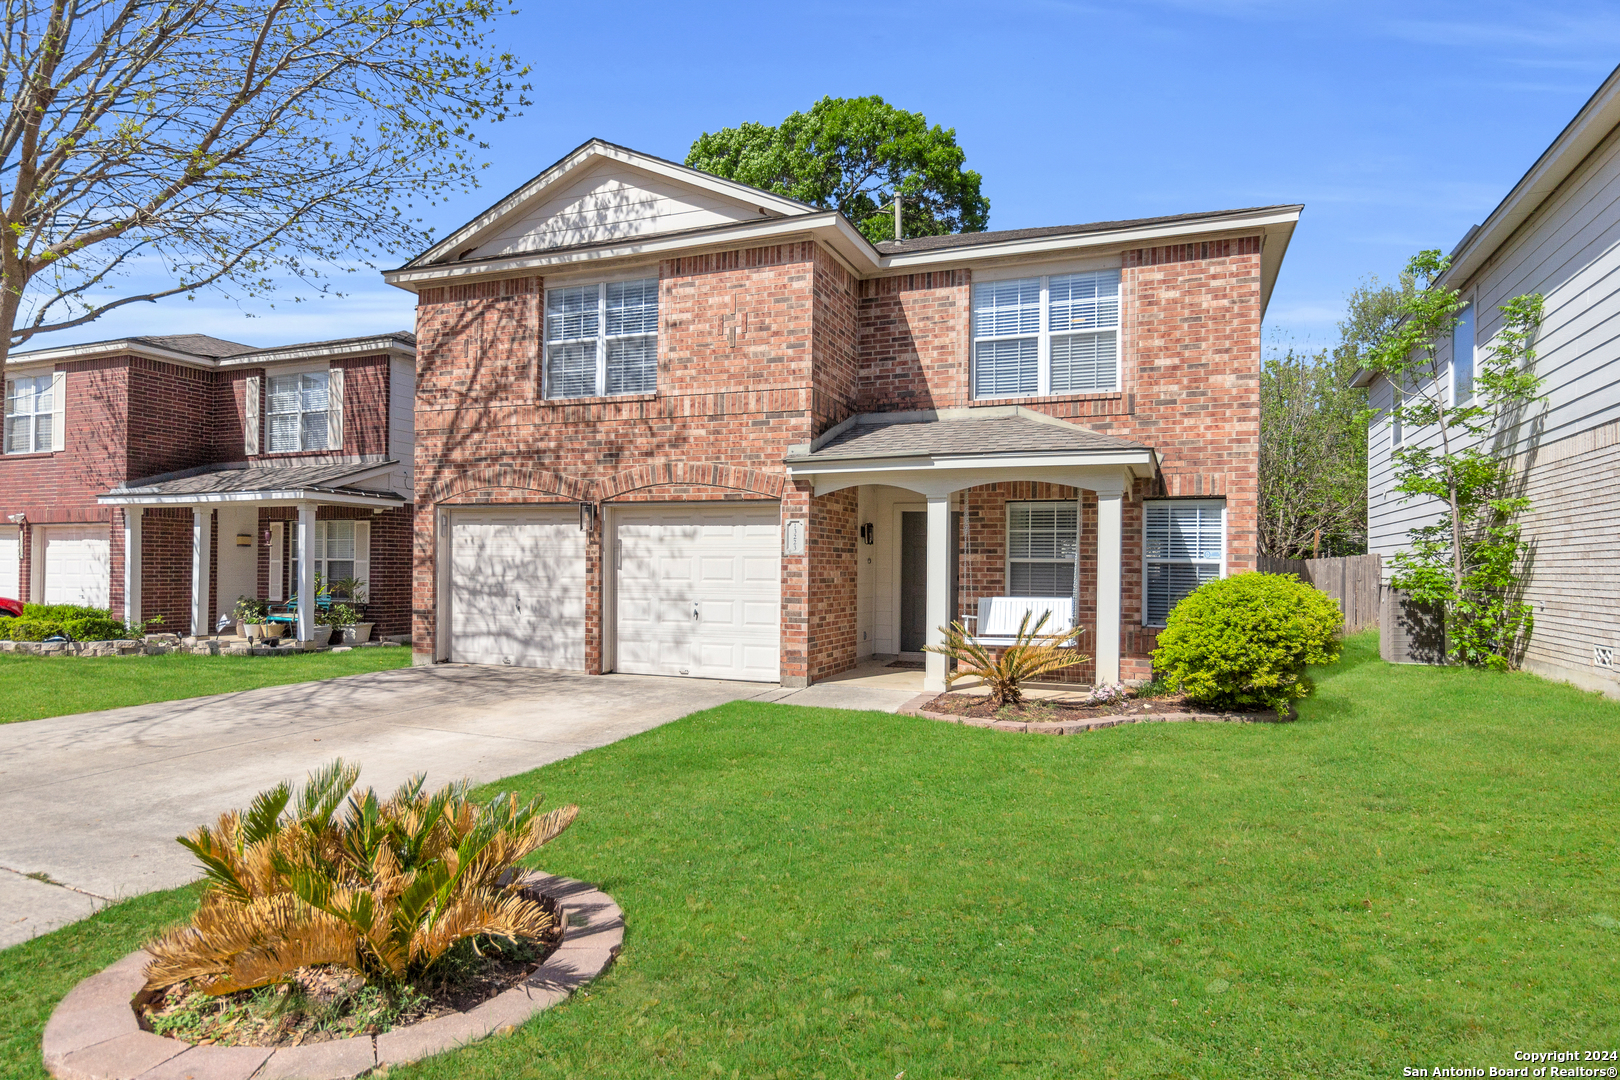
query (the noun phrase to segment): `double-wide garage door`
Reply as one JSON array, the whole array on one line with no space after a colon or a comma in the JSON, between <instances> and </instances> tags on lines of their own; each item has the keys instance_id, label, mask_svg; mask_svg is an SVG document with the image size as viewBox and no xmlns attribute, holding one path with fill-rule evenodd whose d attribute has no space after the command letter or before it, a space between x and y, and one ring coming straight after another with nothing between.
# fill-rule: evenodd
<instances>
[{"instance_id":1,"label":"double-wide garage door","mask_svg":"<svg viewBox=\"0 0 1620 1080\"><path fill-rule=\"evenodd\" d=\"M779 678L780 548L779 513L776 504L753 506L684 507L666 506L619 510L616 517L617 671L635 673L776 682Z\"/></svg>"},{"instance_id":2,"label":"double-wide garage door","mask_svg":"<svg viewBox=\"0 0 1620 1080\"><path fill-rule=\"evenodd\" d=\"M778 507L774 503L738 506L651 506L616 509L607 543L616 598L608 611L615 643L614 669L622 672L776 682L779 678L780 538ZM577 509L569 508L459 511L451 517L451 660L581 671L586 662L587 535L580 529Z\"/></svg>"}]
</instances>

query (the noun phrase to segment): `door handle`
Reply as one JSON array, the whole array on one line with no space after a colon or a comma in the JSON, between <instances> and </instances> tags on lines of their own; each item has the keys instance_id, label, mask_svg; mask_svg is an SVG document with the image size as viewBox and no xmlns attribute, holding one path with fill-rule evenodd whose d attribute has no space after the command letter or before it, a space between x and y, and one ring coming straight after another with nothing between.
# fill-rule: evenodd
<instances>
[{"instance_id":1,"label":"door handle","mask_svg":"<svg viewBox=\"0 0 1620 1080\"><path fill-rule=\"evenodd\" d=\"M692 609L692 619L695 621L700 621L700 613L699 602L693 600Z\"/></svg>"}]
</instances>

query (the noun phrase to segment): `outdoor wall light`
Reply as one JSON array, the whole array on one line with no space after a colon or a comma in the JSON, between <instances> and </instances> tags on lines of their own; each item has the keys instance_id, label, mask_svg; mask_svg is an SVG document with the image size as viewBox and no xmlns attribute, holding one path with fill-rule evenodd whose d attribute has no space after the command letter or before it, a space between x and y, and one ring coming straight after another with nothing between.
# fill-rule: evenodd
<instances>
[{"instance_id":1,"label":"outdoor wall light","mask_svg":"<svg viewBox=\"0 0 1620 1080\"><path fill-rule=\"evenodd\" d=\"M579 507L580 519L579 517L580 531L589 533L591 529L591 525L595 511L594 504L587 502L580 502Z\"/></svg>"},{"instance_id":2,"label":"outdoor wall light","mask_svg":"<svg viewBox=\"0 0 1620 1080\"><path fill-rule=\"evenodd\" d=\"M8 516L8 520L15 524L21 525L26 522L26 513L16 513Z\"/></svg>"},{"instance_id":3,"label":"outdoor wall light","mask_svg":"<svg viewBox=\"0 0 1620 1080\"><path fill-rule=\"evenodd\" d=\"M875 528L874 523L868 522L861 525L859 530L860 536L864 543L868 545L874 544L875 536Z\"/></svg>"},{"instance_id":4,"label":"outdoor wall light","mask_svg":"<svg viewBox=\"0 0 1620 1080\"><path fill-rule=\"evenodd\" d=\"M245 532L236 534L235 545L245 547L253 545L253 535Z\"/></svg>"}]
</instances>

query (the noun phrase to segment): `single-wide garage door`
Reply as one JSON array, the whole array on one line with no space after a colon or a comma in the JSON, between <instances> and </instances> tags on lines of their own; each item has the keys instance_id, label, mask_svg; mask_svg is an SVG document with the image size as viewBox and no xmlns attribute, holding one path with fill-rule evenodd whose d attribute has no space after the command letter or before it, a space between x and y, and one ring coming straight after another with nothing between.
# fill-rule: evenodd
<instances>
[{"instance_id":1,"label":"single-wide garage door","mask_svg":"<svg viewBox=\"0 0 1620 1080\"><path fill-rule=\"evenodd\" d=\"M0 597L16 599L21 597L20 582L20 547L18 537L14 531L9 534L0 534Z\"/></svg>"},{"instance_id":2,"label":"single-wide garage door","mask_svg":"<svg viewBox=\"0 0 1620 1080\"><path fill-rule=\"evenodd\" d=\"M780 616L780 534L778 505L772 503L747 506L666 506L618 510L616 519L617 669L622 672L775 682L779 680Z\"/></svg>"},{"instance_id":3,"label":"single-wide garage door","mask_svg":"<svg viewBox=\"0 0 1620 1080\"><path fill-rule=\"evenodd\" d=\"M108 526L51 526L43 529L43 594L45 604L74 604L100 608L108 608L110 592L110 544Z\"/></svg>"},{"instance_id":4,"label":"single-wide garage door","mask_svg":"<svg viewBox=\"0 0 1620 1080\"><path fill-rule=\"evenodd\" d=\"M580 528L578 509L570 505L566 510L538 510L455 512L451 520L451 659L458 662L508 665L566 670L585 669L586 535Z\"/></svg>"}]
</instances>

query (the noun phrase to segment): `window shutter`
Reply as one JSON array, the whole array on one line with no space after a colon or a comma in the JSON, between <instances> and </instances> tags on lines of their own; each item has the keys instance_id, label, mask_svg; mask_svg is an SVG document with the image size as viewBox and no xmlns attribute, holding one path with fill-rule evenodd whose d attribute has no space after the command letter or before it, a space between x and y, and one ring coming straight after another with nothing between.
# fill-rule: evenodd
<instances>
[{"instance_id":1,"label":"window shutter","mask_svg":"<svg viewBox=\"0 0 1620 1080\"><path fill-rule=\"evenodd\" d=\"M269 600L280 601L284 599L283 589L284 527L280 522L270 524L269 565Z\"/></svg>"},{"instance_id":2,"label":"window shutter","mask_svg":"<svg viewBox=\"0 0 1620 1080\"><path fill-rule=\"evenodd\" d=\"M61 451L65 449L65 372L55 371L52 377L52 451Z\"/></svg>"},{"instance_id":3,"label":"window shutter","mask_svg":"<svg viewBox=\"0 0 1620 1080\"><path fill-rule=\"evenodd\" d=\"M259 455L261 411L261 376L254 375L247 378L245 385L244 420L245 452L248 457Z\"/></svg>"},{"instance_id":4,"label":"window shutter","mask_svg":"<svg viewBox=\"0 0 1620 1080\"><path fill-rule=\"evenodd\" d=\"M344 368L334 366L329 369L328 392L328 449L335 450L341 449L343 444L344 378Z\"/></svg>"},{"instance_id":5,"label":"window shutter","mask_svg":"<svg viewBox=\"0 0 1620 1080\"><path fill-rule=\"evenodd\" d=\"M365 584L369 601L369 555L370 521L355 521L354 552L354 577Z\"/></svg>"}]
</instances>

